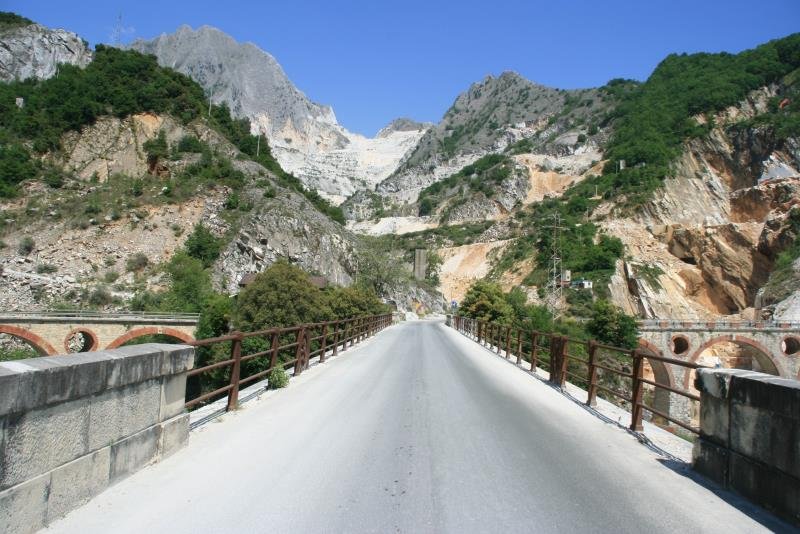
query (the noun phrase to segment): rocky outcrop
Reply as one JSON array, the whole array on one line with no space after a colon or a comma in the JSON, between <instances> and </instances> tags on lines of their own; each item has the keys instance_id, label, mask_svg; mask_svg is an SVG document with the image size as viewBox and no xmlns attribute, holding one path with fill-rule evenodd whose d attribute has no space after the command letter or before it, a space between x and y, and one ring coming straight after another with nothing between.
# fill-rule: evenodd
<instances>
[{"instance_id":1,"label":"rocky outcrop","mask_svg":"<svg viewBox=\"0 0 800 534\"><path fill-rule=\"evenodd\" d=\"M164 132L167 142L171 145L175 144L183 137L189 135L196 137L206 142L226 157L234 157L238 151L218 133L199 122L186 126L169 116L146 113L141 113L122 119L115 117L102 117L93 124L84 128L79 132L69 132L62 138L62 150L54 156L54 162L79 178L85 180L93 178L103 181L113 174L119 173L131 176L139 176L151 171L143 146L145 142L156 137L160 132ZM166 166L176 168L180 166L180 162L167 162Z\"/></svg>"},{"instance_id":2,"label":"rocky outcrop","mask_svg":"<svg viewBox=\"0 0 800 534\"><path fill-rule=\"evenodd\" d=\"M0 31L0 81L6 82L31 78L46 79L55 75L59 64L69 64L84 67L91 62L92 54L86 42L74 33L59 29L50 29L37 24L30 24Z\"/></svg>"},{"instance_id":3,"label":"rocky outcrop","mask_svg":"<svg viewBox=\"0 0 800 534\"><path fill-rule=\"evenodd\" d=\"M238 292L238 285L245 274L260 272L282 257L299 266L308 272L323 275L329 282L340 285L348 285L352 282L356 267L356 240L343 228L316 210L302 197L292 192L284 191L272 199L266 199L250 213L216 264L215 273L216 281L230 293Z\"/></svg>"},{"instance_id":4,"label":"rocky outcrop","mask_svg":"<svg viewBox=\"0 0 800 534\"><path fill-rule=\"evenodd\" d=\"M182 26L174 34L164 34L152 40L136 40L130 48L157 56L161 64L175 69L190 76L208 91L213 102L227 104L235 115L250 119L254 133L264 133L268 139L273 153L283 169L296 175L309 187L320 192L338 204L357 190L371 188L394 171L407 152L413 148L430 125L417 123L407 119L400 119L387 126L374 139L350 132L338 124L332 108L313 102L294 86L274 57L250 43L239 43L219 30L205 25L195 30L188 26Z\"/></svg>"}]
</instances>

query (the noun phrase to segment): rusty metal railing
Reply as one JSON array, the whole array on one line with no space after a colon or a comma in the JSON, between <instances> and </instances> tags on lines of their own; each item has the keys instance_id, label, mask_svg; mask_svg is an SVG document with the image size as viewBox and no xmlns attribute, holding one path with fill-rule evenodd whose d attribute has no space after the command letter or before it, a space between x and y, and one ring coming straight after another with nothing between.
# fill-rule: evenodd
<instances>
[{"instance_id":1,"label":"rusty metal railing","mask_svg":"<svg viewBox=\"0 0 800 534\"><path fill-rule=\"evenodd\" d=\"M670 358L645 353L639 349L626 349L602 344L593 340L587 341L569 338L558 334L524 330L515 327L458 316L453 316L449 323L456 330L507 359L515 358L517 366L527 361L533 373L540 367L549 371L549 382L563 388L568 380L579 385L585 386L587 393L586 405L595 406L598 392L604 396L615 397L630 406L631 418L629 428L635 431L643 431L643 412L647 411L695 434L699 433L699 429L647 403L644 398L645 385L687 398L692 401L700 402L700 396L643 377L645 359L686 368L687 373L705 366ZM620 391L617 385L630 381L629 391ZM600 380L600 374L608 375L608 379Z\"/></svg>"},{"instance_id":2,"label":"rusty metal railing","mask_svg":"<svg viewBox=\"0 0 800 534\"><path fill-rule=\"evenodd\" d=\"M309 365L311 359L318 356L320 363L392 325L392 314L374 315L280 328L274 328L251 332L233 332L224 336L194 341L188 344L197 348L201 356L209 357L212 350L223 350L228 358L193 369L188 374L186 408L193 408L201 404L214 401L227 395L226 412L237 407L240 388L266 376L279 367L287 370L294 366L294 376L300 375ZM226 381L226 385L204 392L199 378L212 372L223 373L210 383ZM249 346L255 351L243 356L243 349ZM190 398L190 393L198 393Z\"/></svg>"}]
</instances>

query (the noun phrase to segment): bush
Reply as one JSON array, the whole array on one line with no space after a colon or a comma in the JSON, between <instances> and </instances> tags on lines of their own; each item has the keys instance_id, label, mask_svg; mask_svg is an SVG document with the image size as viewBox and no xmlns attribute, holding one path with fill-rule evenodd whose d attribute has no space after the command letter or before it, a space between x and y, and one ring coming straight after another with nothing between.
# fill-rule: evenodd
<instances>
[{"instance_id":1,"label":"bush","mask_svg":"<svg viewBox=\"0 0 800 534\"><path fill-rule=\"evenodd\" d=\"M88 304L92 306L106 306L112 303L114 299L109 291L106 287L102 286L98 286L91 291L88 296L87 299Z\"/></svg>"},{"instance_id":2,"label":"bush","mask_svg":"<svg viewBox=\"0 0 800 534\"><path fill-rule=\"evenodd\" d=\"M19 254L24 255L28 255L34 250L35 246L35 242L33 238L29 236L26 236L21 239L18 246L18 250Z\"/></svg>"},{"instance_id":3,"label":"bush","mask_svg":"<svg viewBox=\"0 0 800 534\"><path fill-rule=\"evenodd\" d=\"M269 373L268 378L268 384L270 389L278 389L283 388L288 386L289 381L289 377L288 375L282 366L278 366Z\"/></svg>"},{"instance_id":4,"label":"bush","mask_svg":"<svg viewBox=\"0 0 800 534\"><path fill-rule=\"evenodd\" d=\"M36 266L36 273L41 274L51 274L57 272L58 268L54 265L45 263L41 263Z\"/></svg>"},{"instance_id":5,"label":"bush","mask_svg":"<svg viewBox=\"0 0 800 534\"><path fill-rule=\"evenodd\" d=\"M177 145L177 151L184 153L200 153L203 151L204 147L200 140L196 136L187 135L182 137L179 141Z\"/></svg>"},{"instance_id":6,"label":"bush","mask_svg":"<svg viewBox=\"0 0 800 534\"><path fill-rule=\"evenodd\" d=\"M223 241L212 234L204 224L197 224L192 233L187 239L185 245L186 252L192 257L201 260L205 268L211 266L219 256L223 245Z\"/></svg>"},{"instance_id":7,"label":"bush","mask_svg":"<svg viewBox=\"0 0 800 534\"><path fill-rule=\"evenodd\" d=\"M104 278L103 278L106 283L113 283L117 281L119 277L119 273L118 272L113 270L109 270L104 274Z\"/></svg>"},{"instance_id":8,"label":"bush","mask_svg":"<svg viewBox=\"0 0 800 534\"><path fill-rule=\"evenodd\" d=\"M137 272L142 270L148 266L149 260L145 254L141 253L135 253L127 259L126 264L126 270L130 272Z\"/></svg>"}]
</instances>

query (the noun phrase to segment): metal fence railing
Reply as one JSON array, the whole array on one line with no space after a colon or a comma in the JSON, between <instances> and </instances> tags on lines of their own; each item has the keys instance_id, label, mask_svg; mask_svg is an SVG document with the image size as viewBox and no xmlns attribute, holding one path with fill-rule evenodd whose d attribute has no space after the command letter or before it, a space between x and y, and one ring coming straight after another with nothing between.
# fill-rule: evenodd
<instances>
[{"instance_id":1,"label":"metal fence railing","mask_svg":"<svg viewBox=\"0 0 800 534\"><path fill-rule=\"evenodd\" d=\"M373 335L392 324L392 314L374 315L250 332L233 332L224 336L194 341L188 344L196 347L196 360L206 364L187 372L187 409L227 396L226 412L237 407L240 388L265 377L278 367L287 370L293 367L295 377L308 368L310 359L317 357L322 362Z\"/></svg>"},{"instance_id":2,"label":"metal fence railing","mask_svg":"<svg viewBox=\"0 0 800 534\"><path fill-rule=\"evenodd\" d=\"M528 362L533 373L540 367L550 373L549 381L561 387L568 381L587 390L586 404L595 407L598 393L607 398L616 400L630 409L631 416L629 428L636 431L643 430L643 413L646 411L693 433L697 434L700 430L690 423L666 412L645 399L644 392L645 386L683 397L693 402L700 403L700 397L692 392L681 390L645 377L644 372L645 361L654 361L685 368L687 373L705 366L690 362L643 353L640 349L627 349L605 345L592 340L588 341L573 339L558 334L524 330L515 327L458 316L449 317L448 324L468 337L508 359L515 358L517 365Z\"/></svg>"}]
</instances>

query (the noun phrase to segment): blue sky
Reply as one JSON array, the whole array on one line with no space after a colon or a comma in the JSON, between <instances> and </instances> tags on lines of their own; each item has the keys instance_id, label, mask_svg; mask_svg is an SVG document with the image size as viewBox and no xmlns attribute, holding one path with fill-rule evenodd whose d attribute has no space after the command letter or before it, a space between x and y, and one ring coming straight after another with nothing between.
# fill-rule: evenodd
<instances>
[{"instance_id":1,"label":"blue sky","mask_svg":"<svg viewBox=\"0 0 800 534\"><path fill-rule=\"evenodd\" d=\"M472 1L336 1L266 0L259 2L195 0L191 2L95 0L80 2L29 0L0 0L0 9L14 11L43 24L75 31L91 43L108 42L121 12L124 30L123 42L173 32L180 24L216 26L241 41L252 41L275 56L295 84L313 100L332 105L342 125L370 136L395 117L404 116L426 121L438 121L458 94L482 77L511 69L534 81L562 88L594 87L616 77L645 79L661 59L671 52L720 51L736 52L800 30L800 0L674 0Z\"/></svg>"}]
</instances>

